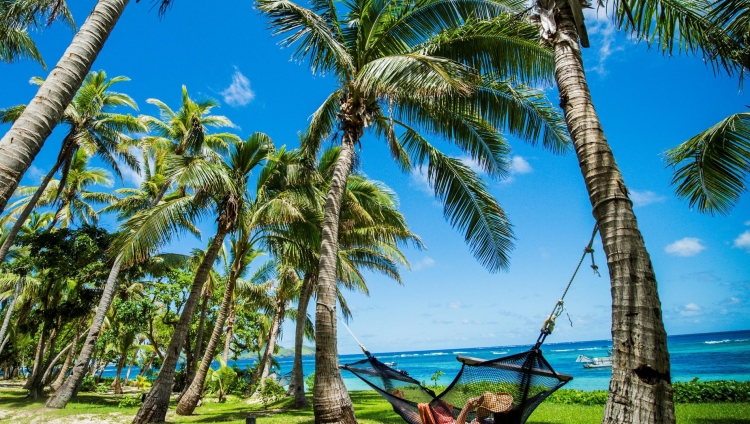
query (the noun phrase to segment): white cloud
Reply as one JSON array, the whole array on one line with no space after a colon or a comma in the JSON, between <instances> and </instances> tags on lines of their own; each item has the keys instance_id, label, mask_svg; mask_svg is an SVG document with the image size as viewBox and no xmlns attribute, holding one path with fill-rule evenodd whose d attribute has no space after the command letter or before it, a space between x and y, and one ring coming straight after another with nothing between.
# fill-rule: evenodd
<instances>
[{"instance_id":1,"label":"white cloud","mask_svg":"<svg viewBox=\"0 0 750 424\"><path fill-rule=\"evenodd\" d=\"M479 320L475 320L463 319L462 322L462 324L469 325L467 324L476 325L482 325L483 323L483 322Z\"/></svg>"},{"instance_id":2,"label":"white cloud","mask_svg":"<svg viewBox=\"0 0 750 424\"><path fill-rule=\"evenodd\" d=\"M518 174L527 174L532 172L533 170L531 166L528 161L526 161L523 157L519 156L513 156L511 160L510 170L511 174L517 175Z\"/></svg>"},{"instance_id":3,"label":"white cloud","mask_svg":"<svg viewBox=\"0 0 750 424\"><path fill-rule=\"evenodd\" d=\"M138 189L145 179L144 165L141 152L137 148L133 148L129 151L136 159L140 165L141 169L141 174L139 175L136 171L132 169L126 164L120 161L117 161L118 166L123 177L124 183L130 183Z\"/></svg>"},{"instance_id":4,"label":"white cloud","mask_svg":"<svg viewBox=\"0 0 750 424\"><path fill-rule=\"evenodd\" d=\"M449 324L453 322L451 321L449 321L438 319L432 321L433 324Z\"/></svg>"},{"instance_id":5,"label":"white cloud","mask_svg":"<svg viewBox=\"0 0 750 424\"><path fill-rule=\"evenodd\" d=\"M412 185L419 190L431 195L433 194L429 181L426 168L422 167L413 170L410 177Z\"/></svg>"},{"instance_id":6,"label":"white cloud","mask_svg":"<svg viewBox=\"0 0 750 424\"><path fill-rule=\"evenodd\" d=\"M244 106L250 103L255 98L255 94L250 87L250 81L240 72L239 68L235 67L235 72L232 77L232 81L231 85L220 93L222 95L224 102L231 106Z\"/></svg>"},{"instance_id":7,"label":"white cloud","mask_svg":"<svg viewBox=\"0 0 750 424\"><path fill-rule=\"evenodd\" d=\"M744 224L744 225L749 226L750 226L750 219L748 222L747 220Z\"/></svg>"},{"instance_id":8,"label":"white cloud","mask_svg":"<svg viewBox=\"0 0 750 424\"><path fill-rule=\"evenodd\" d=\"M29 176L33 179L35 183L41 180L45 174L45 173L42 169L35 166L36 165L31 165L28 171Z\"/></svg>"},{"instance_id":9,"label":"white cloud","mask_svg":"<svg viewBox=\"0 0 750 424\"><path fill-rule=\"evenodd\" d=\"M738 248L745 250L750 254L750 230L748 230L738 236L734 241L733 247Z\"/></svg>"},{"instance_id":10,"label":"white cloud","mask_svg":"<svg viewBox=\"0 0 750 424\"><path fill-rule=\"evenodd\" d=\"M741 299L740 299L736 297L730 297L728 300L728 304L732 305L741 303Z\"/></svg>"},{"instance_id":11,"label":"white cloud","mask_svg":"<svg viewBox=\"0 0 750 424\"><path fill-rule=\"evenodd\" d=\"M702 312L702 308L698 305L694 303L690 303L685 305L684 305L681 311L680 310L680 315L688 317L700 315Z\"/></svg>"},{"instance_id":12,"label":"white cloud","mask_svg":"<svg viewBox=\"0 0 750 424\"><path fill-rule=\"evenodd\" d=\"M480 166L479 162L472 158L468 156L459 156L459 157L454 158L459 160L468 167L475 172L480 175L485 173L484 169Z\"/></svg>"},{"instance_id":13,"label":"white cloud","mask_svg":"<svg viewBox=\"0 0 750 424\"><path fill-rule=\"evenodd\" d=\"M435 262L435 260L429 257L426 257L421 260L412 266L413 271L417 271L434 266Z\"/></svg>"},{"instance_id":14,"label":"white cloud","mask_svg":"<svg viewBox=\"0 0 750 424\"><path fill-rule=\"evenodd\" d=\"M584 9L585 21L586 19L588 33L590 37L596 35L599 39L595 42L599 46L598 55L598 60L595 66L591 67L590 70L601 75L606 75L607 73L605 66L607 59L615 52L623 50L623 46L615 46L616 28L607 17L603 11L599 14L599 10L589 9Z\"/></svg>"},{"instance_id":15,"label":"white cloud","mask_svg":"<svg viewBox=\"0 0 750 424\"><path fill-rule=\"evenodd\" d=\"M630 197L633 202L635 206L646 206L650 204L663 202L667 198L654 192L647 190L642 191L634 190L630 190Z\"/></svg>"},{"instance_id":16,"label":"white cloud","mask_svg":"<svg viewBox=\"0 0 750 424\"><path fill-rule=\"evenodd\" d=\"M451 309L460 309L464 307L464 306L461 302L457 301L456 302L452 302L448 303L448 308Z\"/></svg>"},{"instance_id":17,"label":"white cloud","mask_svg":"<svg viewBox=\"0 0 750 424\"><path fill-rule=\"evenodd\" d=\"M665 246L665 252L671 255L676 256L687 257L694 256L706 249L701 240L697 238L687 237Z\"/></svg>"}]
</instances>

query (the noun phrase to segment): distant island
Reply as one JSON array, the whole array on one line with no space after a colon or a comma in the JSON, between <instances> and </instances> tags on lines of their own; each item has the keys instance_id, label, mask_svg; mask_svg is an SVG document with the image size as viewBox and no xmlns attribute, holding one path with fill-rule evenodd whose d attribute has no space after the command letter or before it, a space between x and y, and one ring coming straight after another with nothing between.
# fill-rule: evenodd
<instances>
[{"instance_id":1,"label":"distant island","mask_svg":"<svg viewBox=\"0 0 750 424\"><path fill-rule=\"evenodd\" d=\"M294 349L279 347L279 352L273 356L276 358L283 358L294 357ZM311 356L315 354L315 349L316 348L302 345L302 356ZM246 352L241 355L238 359L256 359L258 355L254 352Z\"/></svg>"}]
</instances>

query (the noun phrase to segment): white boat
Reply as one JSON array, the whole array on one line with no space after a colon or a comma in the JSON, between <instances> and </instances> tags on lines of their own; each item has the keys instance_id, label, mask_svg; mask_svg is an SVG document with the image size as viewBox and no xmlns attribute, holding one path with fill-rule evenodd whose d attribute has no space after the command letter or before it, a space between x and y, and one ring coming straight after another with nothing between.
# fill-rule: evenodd
<instances>
[{"instance_id":1,"label":"white boat","mask_svg":"<svg viewBox=\"0 0 750 424\"><path fill-rule=\"evenodd\" d=\"M397 366L397 362L385 362L384 365L391 367Z\"/></svg>"},{"instance_id":2,"label":"white boat","mask_svg":"<svg viewBox=\"0 0 750 424\"><path fill-rule=\"evenodd\" d=\"M583 367L588 369L593 368L605 368L612 367L612 362L611 351L608 356L604 357L590 357L586 355L579 355L575 362L583 363Z\"/></svg>"}]
</instances>

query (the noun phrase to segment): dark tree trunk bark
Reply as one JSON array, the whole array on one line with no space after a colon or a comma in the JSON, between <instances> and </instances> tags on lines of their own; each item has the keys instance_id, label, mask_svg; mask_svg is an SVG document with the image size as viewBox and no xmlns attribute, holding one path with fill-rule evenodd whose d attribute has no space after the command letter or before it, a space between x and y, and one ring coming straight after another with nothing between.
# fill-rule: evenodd
<instances>
[{"instance_id":1,"label":"dark tree trunk bark","mask_svg":"<svg viewBox=\"0 0 750 424\"><path fill-rule=\"evenodd\" d=\"M63 114L66 108L78 90L127 4L130 0L99 0L94 9L75 36L70 45L27 107L0 142L0 213L3 211L18 184Z\"/></svg>"},{"instance_id":2,"label":"dark tree trunk bark","mask_svg":"<svg viewBox=\"0 0 750 424\"><path fill-rule=\"evenodd\" d=\"M8 306L3 322L2 327L0 327L0 340L2 343L0 346L0 352L1 354L6 343L6 335L7 331L14 308L22 287L25 280L25 275L23 275L16 284L13 297Z\"/></svg>"},{"instance_id":3,"label":"dark tree trunk bark","mask_svg":"<svg viewBox=\"0 0 750 424\"><path fill-rule=\"evenodd\" d=\"M96 342L109 309L117 290L117 280L121 264L121 258L118 256L115 260L107 280L87 337L82 348L79 356L73 368L73 373L54 394L47 401L45 405L52 408L64 408L69 401L77 392L78 388L84 377L88 366L95 349Z\"/></svg>"},{"instance_id":4,"label":"dark tree trunk bark","mask_svg":"<svg viewBox=\"0 0 750 424\"><path fill-rule=\"evenodd\" d=\"M220 340L223 326L233 299L233 294L236 281L241 272L240 268L242 265L235 260L227 284L215 325L199 367L195 377L186 391L178 403L177 410L177 415L192 415L200 400L207 373L213 360L215 352Z\"/></svg>"},{"instance_id":5,"label":"dark tree trunk bark","mask_svg":"<svg viewBox=\"0 0 750 424\"><path fill-rule=\"evenodd\" d=\"M127 358L127 353L121 355L121 356L118 362L116 374L115 378L111 386L114 388L114 393L119 395L123 393L122 388L120 375L125 365Z\"/></svg>"},{"instance_id":6,"label":"dark tree trunk bark","mask_svg":"<svg viewBox=\"0 0 750 424\"><path fill-rule=\"evenodd\" d=\"M184 344L191 321L200 299L203 286L207 280L210 272L222 246L225 237L231 227L231 223L227 218L225 213L219 219L218 230L211 245L207 251L202 262L197 270L190 293L165 356L160 372L149 393L133 421L134 424L138 424L164 421L168 410L169 400L174 380L175 367L179 358L179 353Z\"/></svg>"},{"instance_id":7,"label":"dark tree trunk bark","mask_svg":"<svg viewBox=\"0 0 750 424\"><path fill-rule=\"evenodd\" d=\"M556 11L558 30L554 37L555 60L555 75L568 128L571 135L607 257L612 289L612 310L613 364L609 395L603 423L671 424L675 422L668 352L656 279L649 256L635 217L625 184L594 108L585 75L571 8L567 5Z\"/></svg>"},{"instance_id":8,"label":"dark tree trunk bark","mask_svg":"<svg viewBox=\"0 0 750 424\"><path fill-rule=\"evenodd\" d=\"M81 319L72 343L72 346L69 351L58 375L55 381L51 385L52 390L54 391L58 390L63 383L75 355L77 348L78 343L81 336L86 334L89 330L89 328L82 333L80 333L80 329L86 319Z\"/></svg>"},{"instance_id":9,"label":"dark tree trunk bark","mask_svg":"<svg viewBox=\"0 0 750 424\"><path fill-rule=\"evenodd\" d=\"M357 422L354 413L351 400L344 385L338 365L337 336L337 311L336 280L337 270L339 218L347 180L351 170L355 144L361 133L361 126L344 122L344 131L341 148L325 203L317 294L316 315L315 325L316 329L316 355L315 380L313 392L315 423L336 423L349 424ZM341 108L346 121L360 122L356 117L345 115L357 110L357 106L350 101Z\"/></svg>"},{"instance_id":10,"label":"dark tree trunk bark","mask_svg":"<svg viewBox=\"0 0 750 424\"><path fill-rule=\"evenodd\" d=\"M297 320L295 328L295 352L294 361L290 383L287 394L289 396L295 396L294 407L298 409L306 408L308 404L305 394L304 381L304 374L302 358L302 350L304 338L304 332L307 319L307 311L312 292L313 285L315 284L313 273L306 273L302 285L299 298Z\"/></svg>"}]
</instances>

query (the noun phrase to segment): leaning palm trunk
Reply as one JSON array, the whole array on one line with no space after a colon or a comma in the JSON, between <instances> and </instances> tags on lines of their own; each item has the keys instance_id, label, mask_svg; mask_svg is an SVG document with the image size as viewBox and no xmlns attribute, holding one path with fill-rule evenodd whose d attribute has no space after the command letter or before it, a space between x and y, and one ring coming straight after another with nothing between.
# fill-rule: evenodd
<instances>
[{"instance_id":1,"label":"leaning palm trunk","mask_svg":"<svg viewBox=\"0 0 750 424\"><path fill-rule=\"evenodd\" d=\"M57 391L47 401L45 405L52 408L64 408L73 396L77 393L77 389L84 378L87 366L91 360L102 325L116 293L119 272L122 265L122 256L117 256L114 261L107 280L91 326L89 334L74 367L73 373ZM167 190L160 190L159 194L151 203L149 207L158 206ZM170 183L164 183L162 188L167 187Z\"/></svg>"},{"instance_id":2,"label":"leaning palm trunk","mask_svg":"<svg viewBox=\"0 0 750 424\"><path fill-rule=\"evenodd\" d=\"M116 374L115 378L111 386L114 388L114 394L123 394L122 389L121 378L120 376L126 364L127 358L127 353L123 353L118 362Z\"/></svg>"},{"instance_id":3,"label":"leaning palm trunk","mask_svg":"<svg viewBox=\"0 0 750 424\"><path fill-rule=\"evenodd\" d=\"M196 272L190 294L187 300L165 355L164 362L156 379L146 399L142 405L133 421L134 424L154 422L164 422L168 408L170 396L174 380L175 371L181 349L184 345L193 315L200 300L203 286L208 279L210 271L219 253L225 237L229 231L232 223L225 213L220 216L217 232L199 267Z\"/></svg>"},{"instance_id":4,"label":"leaning palm trunk","mask_svg":"<svg viewBox=\"0 0 750 424\"><path fill-rule=\"evenodd\" d=\"M228 361L233 334L233 330L234 324L236 318L234 305L232 306L227 319L227 325L226 329L225 342L223 354L223 359L225 363Z\"/></svg>"},{"instance_id":5,"label":"leaning palm trunk","mask_svg":"<svg viewBox=\"0 0 750 424\"><path fill-rule=\"evenodd\" d=\"M570 8L567 4L557 11L558 31L554 37L555 60L555 75L565 116L593 208L593 214L599 227L608 264L612 287L612 339L613 363L608 400L603 423L671 424L675 422L670 375L669 356L654 271L634 214L627 190L594 108L585 77L575 24Z\"/></svg>"},{"instance_id":6,"label":"leaning palm trunk","mask_svg":"<svg viewBox=\"0 0 750 424\"><path fill-rule=\"evenodd\" d=\"M197 406L201 396L207 375L208 371L213 360L215 351L219 343L223 327L232 301L235 284L239 274L238 262L236 260L228 279L227 284L215 325L199 367L198 371L187 389L179 401L176 411L178 415L191 415Z\"/></svg>"},{"instance_id":7,"label":"leaning palm trunk","mask_svg":"<svg viewBox=\"0 0 750 424\"><path fill-rule=\"evenodd\" d=\"M83 333L80 333L80 327L84 320L82 319L80 324L75 335L72 343L72 347L69 351L57 377L51 385L52 391L57 391L62 385L72 362L77 349L78 342L81 336L86 334L90 329L85 330Z\"/></svg>"},{"instance_id":8,"label":"leaning palm trunk","mask_svg":"<svg viewBox=\"0 0 750 424\"><path fill-rule=\"evenodd\" d=\"M273 321L269 332L265 351L258 368L258 373L256 394L260 394L260 392L265 385L266 379L268 378L278 335L280 326L282 322L286 304L285 300L279 299L276 304Z\"/></svg>"},{"instance_id":9,"label":"leaning palm trunk","mask_svg":"<svg viewBox=\"0 0 750 424\"><path fill-rule=\"evenodd\" d=\"M295 352L294 361L290 383L287 393L288 396L294 396L294 407L299 409L307 407L307 400L305 396L304 379L304 374L302 358L302 350L305 327L307 320L307 310L312 292L312 287L314 283L314 277L312 273L306 273L300 292L298 303L298 309L295 333Z\"/></svg>"},{"instance_id":10,"label":"leaning palm trunk","mask_svg":"<svg viewBox=\"0 0 750 424\"><path fill-rule=\"evenodd\" d=\"M25 275L22 275L19 280L16 284L13 297L9 305L1 328L0 329L0 340L4 341L0 347L0 353L2 353L5 343L6 334L14 308L22 287L25 279Z\"/></svg>"},{"instance_id":11,"label":"leaning palm trunk","mask_svg":"<svg viewBox=\"0 0 750 424\"><path fill-rule=\"evenodd\" d=\"M130 0L99 0L94 9L80 29L56 66L39 89L36 95L0 142L0 212L4 211L8 201L49 135L58 122L86 76L127 4Z\"/></svg>"},{"instance_id":12,"label":"leaning palm trunk","mask_svg":"<svg viewBox=\"0 0 750 424\"><path fill-rule=\"evenodd\" d=\"M356 423L352 404L339 370L337 345L336 280L337 270L339 218L347 180L351 171L354 147L360 133L360 129L345 125L341 149L328 192L325 205L320 256L315 326L316 334L315 379L313 393L314 413L316 423Z\"/></svg>"},{"instance_id":13,"label":"leaning palm trunk","mask_svg":"<svg viewBox=\"0 0 750 424\"><path fill-rule=\"evenodd\" d=\"M35 377L41 367L42 358L46 339L47 327L43 322L41 327L39 339L35 351L34 360L32 364L32 370L27 378L23 388L27 390L30 390L34 382Z\"/></svg>"},{"instance_id":14,"label":"leaning palm trunk","mask_svg":"<svg viewBox=\"0 0 750 424\"><path fill-rule=\"evenodd\" d=\"M88 334L77 360L73 368L73 373L54 394L46 401L45 406L53 408L64 408L76 392L86 373L86 371L96 346L96 342L100 332L108 310L116 293L117 285L117 280L122 263L122 259L119 255L115 260L107 280L105 284L104 289Z\"/></svg>"}]
</instances>

